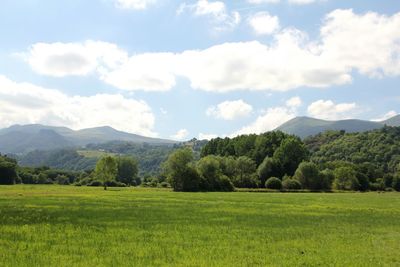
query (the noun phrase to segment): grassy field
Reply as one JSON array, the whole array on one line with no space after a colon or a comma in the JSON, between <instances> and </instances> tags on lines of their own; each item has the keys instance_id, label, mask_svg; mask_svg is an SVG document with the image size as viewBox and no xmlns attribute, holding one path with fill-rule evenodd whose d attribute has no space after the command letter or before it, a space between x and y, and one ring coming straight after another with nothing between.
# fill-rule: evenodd
<instances>
[{"instance_id":1,"label":"grassy field","mask_svg":"<svg viewBox=\"0 0 400 267\"><path fill-rule=\"evenodd\" d=\"M99 188L64 186L0 186L0 266L242 266L400 266L400 193L340 193L335 194L299 193L176 193L164 190L130 188L103 190Z\"/></svg>"}]
</instances>

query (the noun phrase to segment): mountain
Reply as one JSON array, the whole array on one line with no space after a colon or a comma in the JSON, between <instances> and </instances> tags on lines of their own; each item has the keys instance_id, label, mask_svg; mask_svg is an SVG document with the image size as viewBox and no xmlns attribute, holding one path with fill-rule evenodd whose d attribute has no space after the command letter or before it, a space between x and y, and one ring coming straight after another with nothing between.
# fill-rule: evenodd
<instances>
[{"instance_id":1,"label":"mountain","mask_svg":"<svg viewBox=\"0 0 400 267\"><path fill-rule=\"evenodd\" d=\"M400 115L397 115L393 117L386 120L382 121L383 124L390 126L396 126L394 127L400 126Z\"/></svg>"},{"instance_id":2,"label":"mountain","mask_svg":"<svg viewBox=\"0 0 400 267\"><path fill-rule=\"evenodd\" d=\"M147 137L128 133L116 130L110 127L102 127L92 128L75 131L65 127L55 127L36 124L30 125L16 125L0 130L0 153L7 154L23 154L35 150L49 150L72 147L78 147L93 144L115 141L123 141L137 143L144 143L162 145L171 145L175 143L174 141Z\"/></svg>"},{"instance_id":3,"label":"mountain","mask_svg":"<svg viewBox=\"0 0 400 267\"><path fill-rule=\"evenodd\" d=\"M355 132L363 132L376 129L381 129L384 125L393 126L400 126L400 115L398 115L382 122L369 121L353 119L347 120L330 121L317 119L308 117L297 117L283 124L275 129L289 134L293 134L303 138L323 132L330 130L337 130L335 131L343 130L350 133Z\"/></svg>"}]
</instances>

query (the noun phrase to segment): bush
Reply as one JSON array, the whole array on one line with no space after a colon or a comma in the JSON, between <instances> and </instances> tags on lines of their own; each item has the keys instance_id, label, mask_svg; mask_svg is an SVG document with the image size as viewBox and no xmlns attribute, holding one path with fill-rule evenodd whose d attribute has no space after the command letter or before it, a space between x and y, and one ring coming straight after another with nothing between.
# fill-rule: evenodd
<instances>
[{"instance_id":1,"label":"bush","mask_svg":"<svg viewBox=\"0 0 400 267\"><path fill-rule=\"evenodd\" d=\"M126 187L126 184L124 183L119 182L114 180L110 181L108 181L106 182L106 186L111 187Z\"/></svg>"},{"instance_id":2,"label":"bush","mask_svg":"<svg viewBox=\"0 0 400 267\"><path fill-rule=\"evenodd\" d=\"M302 162L298 167L295 173L294 178L300 182L302 184L303 188L314 190L318 190L323 189L324 185L324 179L323 175L321 175L316 164L309 162Z\"/></svg>"},{"instance_id":3,"label":"bush","mask_svg":"<svg viewBox=\"0 0 400 267\"><path fill-rule=\"evenodd\" d=\"M335 173L334 187L335 189L340 190L357 190L360 186L356 176L356 172L353 168L349 167L341 167L336 169L335 168L334 175Z\"/></svg>"},{"instance_id":4,"label":"bush","mask_svg":"<svg viewBox=\"0 0 400 267\"><path fill-rule=\"evenodd\" d=\"M169 188L170 186L171 185L167 182L161 182L160 185L160 187L165 188Z\"/></svg>"},{"instance_id":5,"label":"bush","mask_svg":"<svg viewBox=\"0 0 400 267\"><path fill-rule=\"evenodd\" d=\"M275 177L272 177L268 179L265 184L265 187L269 189L274 189L278 190L282 189L282 183L280 179Z\"/></svg>"},{"instance_id":6,"label":"bush","mask_svg":"<svg viewBox=\"0 0 400 267\"><path fill-rule=\"evenodd\" d=\"M95 180L90 182L86 185L89 186L97 186L95 187L100 186L101 186L104 184L100 181Z\"/></svg>"},{"instance_id":7,"label":"bush","mask_svg":"<svg viewBox=\"0 0 400 267\"><path fill-rule=\"evenodd\" d=\"M378 181L379 182L370 183L370 187L369 185L371 191L383 191L385 188L383 183L382 185L382 183Z\"/></svg>"},{"instance_id":8,"label":"bush","mask_svg":"<svg viewBox=\"0 0 400 267\"><path fill-rule=\"evenodd\" d=\"M397 191L400 191L400 176L395 176L393 179L392 184L392 188Z\"/></svg>"},{"instance_id":9,"label":"bush","mask_svg":"<svg viewBox=\"0 0 400 267\"><path fill-rule=\"evenodd\" d=\"M294 179L286 179L282 182L282 186L284 189L291 190L298 190L302 188L302 186L300 182L298 180Z\"/></svg>"}]
</instances>

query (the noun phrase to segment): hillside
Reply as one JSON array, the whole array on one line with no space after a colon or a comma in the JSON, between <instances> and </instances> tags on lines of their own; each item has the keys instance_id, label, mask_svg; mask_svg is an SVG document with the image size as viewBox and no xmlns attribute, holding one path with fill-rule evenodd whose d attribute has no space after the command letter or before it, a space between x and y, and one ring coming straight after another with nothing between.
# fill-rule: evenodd
<instances>
[{"instance_id":1,"label":"hillside","mask_svg":"<svg viewBox=\"0 0 400 267\"><path fill-rule=\"evenodd\" d=\"M84 146L90 144L94 144L115 141L123 141L141 144L144 143L162 145L171 145L175 143L174 141L147 137L116 130L110 127L102 127L92 128L75 131L65 127L55 127L36 124L31 125L16 125L0 130L0 153L24 154L36 150L51 150L63 148L78 147Z\"/></svg>"},{"instance_id":2,"label":"hillside","mask_svg":"<svg viewBox=\"0 0 400 267\"><path fill-rule=\"evenodd\" d=\"M400 115L399 115L381 122L369 121L353 119L349 120L330 121L317 119L308 117L297 117L283 124L276 129L289 134L293 134L303 138L321 133L329 130L332 131L339 131L343 130L349 133L359 132L363 132L382 128L384 125L393 126L400 126Z\"/></svg>"}]
</instances>

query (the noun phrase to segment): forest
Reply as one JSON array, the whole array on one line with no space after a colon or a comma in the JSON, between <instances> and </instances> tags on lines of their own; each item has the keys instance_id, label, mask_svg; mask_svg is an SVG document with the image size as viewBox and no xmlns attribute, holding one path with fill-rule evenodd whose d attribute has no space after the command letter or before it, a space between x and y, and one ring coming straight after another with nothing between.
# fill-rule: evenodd
<instances>
[{"instance_id":1,"label":"forest","mask_svg":"<svg viewBox=\"0 0 400 267\"><path fill-rule=\"evenodd\" d=\"M98 159L88 158L69 150L61 150L56 153L51 151L47 156L49 160L87 165L93 167L79 170L67 170L61 164L59 168L39 167L22 167L12 157L0 156L0 184L22 183L27 184L48 184L106 186L128 186L171 187L176 191L232 191L242 188L250 189L292 191L302 190L317 191L345 190L360 191L400 190L400 127L386 127L382 129L359 133L347 133L343 131L329 131L304 139L278 131L267 132L259 135L244 135L233 138L216 138L206 143L195 140L171 147L164 147L113 142L101 145L91 145L90 149L96 150L101 148L108 153ZM146 172L140 171L145 161L147 163ZM35 156L33 151L29 157Z\"/></svg>"}]
</instances>

